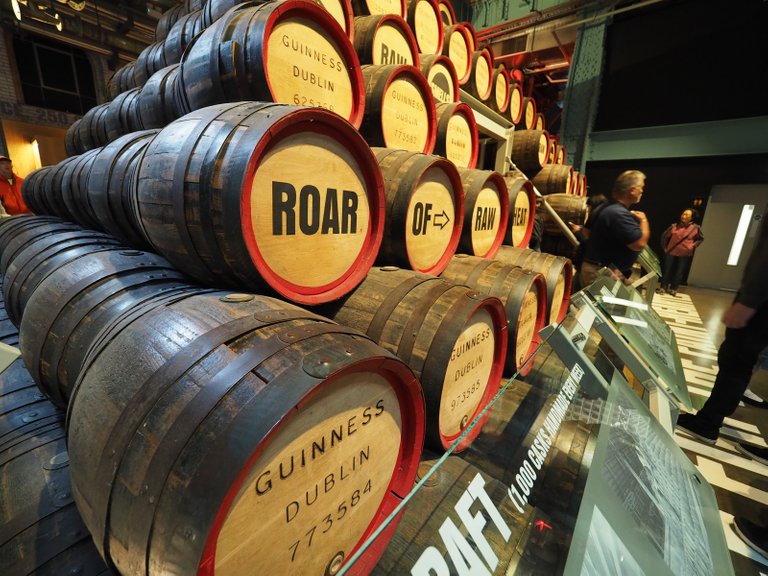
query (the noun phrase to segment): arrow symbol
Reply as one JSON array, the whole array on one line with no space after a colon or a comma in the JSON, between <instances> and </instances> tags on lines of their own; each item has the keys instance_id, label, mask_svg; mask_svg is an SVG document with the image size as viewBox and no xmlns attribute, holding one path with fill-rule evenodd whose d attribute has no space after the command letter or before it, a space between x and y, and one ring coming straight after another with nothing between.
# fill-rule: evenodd
<instances>
[{"instance_id":1,"label":"arrow symbol","mask_svg":"<svg viewBox=\"0 0 768 576\"><path fill-rule=\"evenodd\" d=\"M441 230L450 222L450 219L443 209L441 214L436 214L433 219L434 225L439 226ZM442 221L438 222L438 220L439 219ZM443 221L444 218L444 223Z\"/></svg>"},{"instance_id":2,"label":"arrow symbol","mask_svg":"<svg viewBox=\"0 0 768 576\"><path fill-rule=\"evenodd\" d=\"M548 524L542 520L539 520L534 523L534 526L538 528L540 532L540 533L544 531L545 527L547 529L551 529L552 527Z\"/></svg>"}]
</instances>

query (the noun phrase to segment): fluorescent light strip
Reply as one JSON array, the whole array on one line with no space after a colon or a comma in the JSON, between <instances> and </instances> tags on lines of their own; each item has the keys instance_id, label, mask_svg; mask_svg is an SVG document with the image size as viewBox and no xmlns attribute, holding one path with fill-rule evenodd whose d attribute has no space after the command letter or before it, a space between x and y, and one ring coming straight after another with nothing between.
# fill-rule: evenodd
<instances>
[{"instance_id":1,"label":"fluorescent light strip","mask_svg":"<svg viewBox=\"0 0 768 576\"><path fill-rule=\"evenodd\" d=\"M745 204L743 207L740 219L736 231L727 262L727 265L732 266L737 266L743 247L746 236L755 206L753 205Z\"/></svg>"}]
</instances>

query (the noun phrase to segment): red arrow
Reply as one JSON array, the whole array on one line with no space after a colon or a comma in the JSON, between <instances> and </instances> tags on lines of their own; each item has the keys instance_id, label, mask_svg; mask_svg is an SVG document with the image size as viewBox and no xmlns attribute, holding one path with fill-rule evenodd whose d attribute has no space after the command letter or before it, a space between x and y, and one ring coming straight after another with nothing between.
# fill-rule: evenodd
<instances>
[{"instance_id":1,"label":"red arrow","mask_svg":"<svg viewBox=\"0 0 768 576\"><path fill-rule=\"evenodd\" d=\"M537 520L534 524L539 530L542 533L545 528L548 529L553 528L542 520Z\"/></svg>"}]
</instances>

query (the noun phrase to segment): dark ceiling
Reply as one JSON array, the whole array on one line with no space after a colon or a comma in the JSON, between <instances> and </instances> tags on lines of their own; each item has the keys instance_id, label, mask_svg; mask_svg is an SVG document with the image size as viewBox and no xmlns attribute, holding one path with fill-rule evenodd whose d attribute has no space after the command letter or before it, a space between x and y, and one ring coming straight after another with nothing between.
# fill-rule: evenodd
<instances>
[{"instance_id":1,"label":"dark ceiling","mask_svg":"<svg viewBox=\"0 0 768 576\"><path fill-rule=\"evenodd\" d=\"M37 34L111 58L111 67L119 66L136 59L142 49L153 42L158 22L163 13L184 1L170 0L113 2L102 0L21 0L17 2L22 20L17 20L10 0L0 0L0 24L17 32Z\"/></svg>"}]
</instances>

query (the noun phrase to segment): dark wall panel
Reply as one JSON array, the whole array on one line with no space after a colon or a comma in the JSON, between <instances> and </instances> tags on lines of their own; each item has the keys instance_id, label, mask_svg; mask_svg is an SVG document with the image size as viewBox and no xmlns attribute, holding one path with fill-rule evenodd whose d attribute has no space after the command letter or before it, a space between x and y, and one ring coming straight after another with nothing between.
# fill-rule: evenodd
<instances>
[{"instance_id":1,"label":"dark wall panel","mask_svg":"<svg viewBox=\"0 0 768 576\"><path fill-rule=\"evenodd\" d=\"M764 75L768 67L768 2L761 0L669 0L647 8L617 15L608 30L606 41L606 60L595 130L609 130L741 118L768 115L768 99L766 95Z\"/></svg>"}]
</instances>

